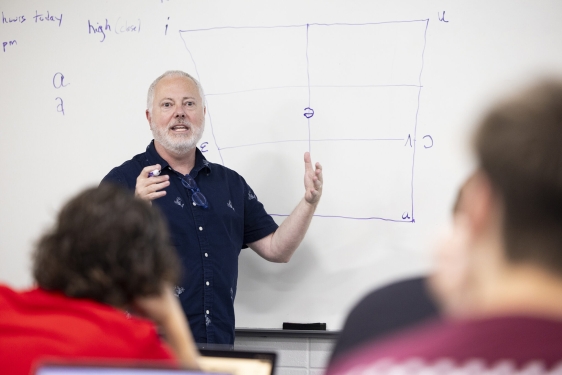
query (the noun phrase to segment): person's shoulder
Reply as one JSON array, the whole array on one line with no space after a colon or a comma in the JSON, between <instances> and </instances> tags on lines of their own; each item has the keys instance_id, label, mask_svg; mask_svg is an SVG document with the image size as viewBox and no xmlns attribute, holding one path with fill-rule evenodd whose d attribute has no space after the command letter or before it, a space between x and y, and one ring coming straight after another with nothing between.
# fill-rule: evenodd
<instances>
[{"instance_id":1,"label":"person's shoulder","mask_svg":"<svg viewBox=\"0 0 562 375\"><path fill-rule=\"evenodd\" d=\"M239 173L232 169L226 166L219 163L209 162L211 161L206 160L206 163L211 170L212 171L220 171L221 173L230 174L236 176L241 176Z\"/></svg>"},{"instance_id":2,"label":"person's shoulder","mask_svg":"<svg viewBox=\"0 0 562 375\"><path fill-rule=\"evenodd\" d=\"M421 360L424 366L441 362L446 359L461 364L476 360L488 367L493 366L503 359L524 365L536 360L544 361L549 367L559 361L559 354L562 349L562 322L558 321L529 317L507 316L496 317L456 321L438 320L401 333L384 340L365 345L336 360L327 371L327 375L355 373L388 365L395 369L405 366L413 360Z\"/></svg>"},{"instance_id":3,"label":"person's shoulder","mask_svg":"<svg viewBox=\"0 0 562 375\"><path fill-rule=\"evenodd\" d=\"M235 170L221 164L212 162L206 161L207 165L210 169L211 173L215 173L217 175L221 178L226 180L229 182L237 181L236 182L246 183L246 182L243 176Z\"/></svg>"},{"instance_id":4,"label":"person's shoulder","mask_svg":"<svg viewBox=\"0 0 562 375\"><path fill-rule=\"evenodd\" d=\"M109 173L102 179L101 183L107 182L119 184L124 185L130 188L134 187L136 179L143 168L149 164L146 152L143 152L122 163L122 164L111 169Z\"/></svg>"},{"instance_id":5,"label":"person's shoulder","mask_svg":"<svg viewBox=\"0 0 562 375\"><path fill-rule=\"evenodd\" d=\"M124 162L120 165L112 169L115 170L119 170L124 172L133 169L135 170L144 168L144 165L148 163L148 159L147 154L145 151L134 156L130 159Z\"/></svg>"},{"instance_id":6,"label":"person's shoulder","mask_svg":"<svg viewBox=\"0 0 562 375\"><path fill-rule=\"evenodd\" d=\"M352 373L358 369L366 369L379 366L382 361L391 361L399 363L410 358L424 358L427 353L428 344L434 345L435 336L441 336L441 331L443 328L443 322L432 322L405 332L393 335L385 339L372 341L367 342L336 358L330 365L326 373L327 375L344 374Z\"/></svg>"},{"instance_id":7,"label":"person's shoulder","mask_svg":"<svg viewBox=\"0 0 562 375\"><path fill-rule=\"evenodd\" d=\"M3 284L0 284L0 308L2 308L9 304L8 300L9 301L14 298L15 295L16 297L18 293L14 290L8 286Z\"/></svg>"},{"instance_id":8,"label":"person's shoulder","mask_svg":"<svg viewBox=\"0 0 562 375\"><path fill-rule=\"evenodd\" d=\"M13 288L5 284L0 284L0 304L4 305L12 303L17 303L22 300L28 299L32 299L34 294L37 294L38 288L34 288L19 290Z\"/></svg>"}]
</instances>

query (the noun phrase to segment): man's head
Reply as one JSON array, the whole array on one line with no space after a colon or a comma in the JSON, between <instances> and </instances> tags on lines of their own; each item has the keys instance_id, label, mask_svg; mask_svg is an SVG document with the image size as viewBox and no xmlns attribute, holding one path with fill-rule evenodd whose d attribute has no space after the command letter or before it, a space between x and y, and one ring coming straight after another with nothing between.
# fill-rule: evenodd
<instances>
[{"instance_id":1,"label":"man's head","mask_svg":"<svg viewBox=\"0 0 562 375\"><path fill-rule=\"evenodd\" d=\"M464 184L455 209L454 231L439 248L437 268L432 279L432 287L442 303L445 310L453 315L463 315L496 309L522 310L517 303L529 306L530 295L523 297L521 285L541 285L538 280L562 280L562 83L542 82L496 105L484 118L476 133L474 144L479 168ZM537 288L531 294L538 295Z\"/></svg>"},{"instance_id":2,"label":"man's head","mask_svg":"<svg viewBox=\"0 0 562 375\"><path fill-rule=\"evenodd\" d=\"M562 82L543 82L524 91L518 95L498 105L485 117L475 137L475 147L480 168L490 183L495 199L501 202L502 236L506 257L511 262L531 262L548 269L562 276Z\"/></svg>"},{"instance_id":3,"label":"man's head","mask_svg":"<svg viewBox=\"0 0 562 375\"><path fill-rule=\"evenodd\" d=\"M98 188L88 189L69 201L59 213L57 222L52 230L44 235L40 240L34 254L34 276L39 286L45 289L60 291L70 297L87 298L119 307L125 307L138 297L159 294L164 283L176 283L178 275L178 261L174 251L170 244L166 227L162 217L157 210L144 201L134 198L132 194L116 186L109 184L103 184Z\"/></svg>"},{"instance_id":4,"label":"man's head","mask_svg":"<svg viewBox=\"0 0 562 375\"><path fill-rule=\"evenodd\" d=\"M156 143L168 152L176 156L183 156L192 151L203 135L206 110L203 90L199 82L187 73L180 71L167 71L153 82L148 90L146 115Z\"/></svg>"}]
</instances>

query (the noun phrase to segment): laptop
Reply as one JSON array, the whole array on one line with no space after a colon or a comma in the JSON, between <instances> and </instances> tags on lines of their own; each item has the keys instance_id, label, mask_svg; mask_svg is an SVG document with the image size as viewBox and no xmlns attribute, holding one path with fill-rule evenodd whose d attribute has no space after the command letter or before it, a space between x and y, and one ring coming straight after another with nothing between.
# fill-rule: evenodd
<instances>
[{"instance_id":1,"label":"laptop","mask_svg":"<svg viewBox=\"0 0 562 375\"><path fill-rule=\"evenodd\" d=\"M200 349L201 356L199 360L200 365L203 370L208 372L225 373L236 375L273 375L275 367L277 354L273 352L249 351Z\"/></svg>"},{"instance_id":2,"label":"laptop","mask_svg":"<svg viewBox=\"0 0 562 375\"><path fill-rule=\"evenodd\" d=\"M202 349L199 362L202 370L193 370L175 369L165 365L136 363L132 364L103 364L68 362L60 363L43 363L36 368L35 375L159 375L207 375L211 374L248 375L273 375L276 359L276 353L268 352Z\"/></svg>"},{"instance_id":3,"label":"laptop","mask_svg":"<svg viewBox=\"0 0 562 375\"><path fill-rule=\"evenodd\" d=\"M47 363L39 366L34 375L210 375L206 372L197 370L185 370L154 366L146 367L137 364L127 365L91 364L67 363L63 364ZM225 373L223 375L229 375Z\"/></svg>"}]
</instances>

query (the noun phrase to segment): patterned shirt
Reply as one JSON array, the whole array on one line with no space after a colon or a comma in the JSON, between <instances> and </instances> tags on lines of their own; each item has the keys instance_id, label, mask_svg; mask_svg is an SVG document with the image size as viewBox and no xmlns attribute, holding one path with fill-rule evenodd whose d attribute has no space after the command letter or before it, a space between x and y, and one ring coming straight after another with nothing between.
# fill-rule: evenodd
<instances>
[{"instance_id":1,"label":"patterned shirt","mask_svg":"<svg viewBox=\"0 0 562 375\"><path fill-rule=\"evenodd\" d=\"M165 189L166 195L153 201L153 204L159 207L167 219L172 241L175 246L183 265L183 280L176 288L176 294L179 298L190 325L195 341L199 343L224 344L233 345L235 323L233 303L236 295L238 271L238 257L241 249L247 244L261 239L274 232L278 226L268 214L244 179L237 173L221 165L208 162L199 149L196 150L195 166L189 174L194 180L207 201L208 207L197 205L193 199L194 190L184 187L181 180L184 176L170 167L168 163L158 154L152 141L144 152L110 171L102 181L121 184L134 191L137 178L143 168L150 165L160 164L162 173L170 176L170 185Z\"/></svg>"}]
</instances>

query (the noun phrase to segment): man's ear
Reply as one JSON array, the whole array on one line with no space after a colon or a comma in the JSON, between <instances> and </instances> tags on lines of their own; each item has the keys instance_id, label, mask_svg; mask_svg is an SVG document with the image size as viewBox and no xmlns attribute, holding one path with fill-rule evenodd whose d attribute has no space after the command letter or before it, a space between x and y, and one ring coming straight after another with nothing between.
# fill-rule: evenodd
<instances>
[{"instance_id":1,"label":"man's ear","mask_svg":"<svg viewBox=\"0 0 562 375\"><path fill-rule=\"evenodd\" d=\"M146 117L148 121L150 127L151 121L151 114L149 110L147 109L145 112Z\"/></svg>"},{"instance_id":2,"label":"man's ear","mask_svg":"<svg viewBox=\"0 0 562 375\"><path fill-rule=\"evenodd\" d=\"M489 179L485 173L481 171L476 171L468 180L462 195L459 207L459 211L464 214L465 218L469 221L469 225L473 235L477 235L488 228L491 222L493 214L495 201L493 188Z\"/></svg>"}]
</instances>

